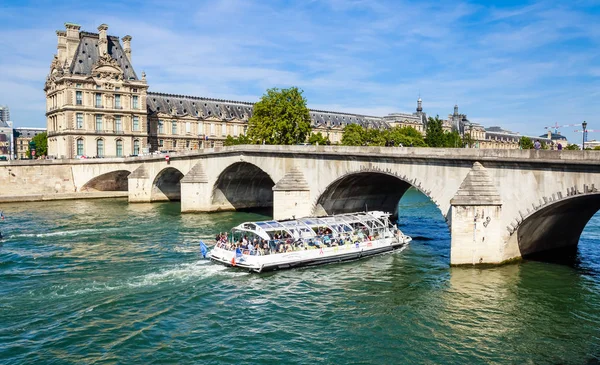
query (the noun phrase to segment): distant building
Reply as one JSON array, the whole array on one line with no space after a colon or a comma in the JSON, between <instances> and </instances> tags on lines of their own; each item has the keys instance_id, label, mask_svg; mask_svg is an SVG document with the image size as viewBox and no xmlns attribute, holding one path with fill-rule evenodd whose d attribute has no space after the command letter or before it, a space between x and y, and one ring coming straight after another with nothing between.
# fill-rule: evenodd
<instances>
[{"instance_id":1,"label":"distant building","mask_svg":"<svg viewBox=\"0 0 600 365\"><path fill-rule=\"evenodd\" d=\"M557 146L560 142L563 148L567 146L568 144L567 138L559 133L553 133L549 130L546 135L541 135L539 136L540 138L549 139L553 145Z\"/></svg>"},{"instance_id":2,"label":"distant building","mask_svg":"<svg viewBox=\"0 0 600 365\"><path fill-rule=\"evenodd\" d=\"M9 160L13 159L13 154L10 152L12 151L13 135L12 122L5 121L0 120L0 158L3 160Z\"/></svg>"},{"instance_id":3,"label":"distant building","mask_svg":"<svg viewBox=\"0 0 600 365\"><path fill-rule=\"evenodd\" d=\"M0 106L0 120L4 122L7 122L11 120L10 118L10 114L8 106Z\"/></svg>"},{"instance_id":4,"label":"distant building","mask_svg":"<svg viewBox=\"0 0 600 365\"><path fill-rule=\"evenodd\" d=\"M46 128L14 128L14 154L17 159L27 159L27 152L29 148L29 142L37 135L41 133L46 132Z\"/></svg>"}]
</instances>

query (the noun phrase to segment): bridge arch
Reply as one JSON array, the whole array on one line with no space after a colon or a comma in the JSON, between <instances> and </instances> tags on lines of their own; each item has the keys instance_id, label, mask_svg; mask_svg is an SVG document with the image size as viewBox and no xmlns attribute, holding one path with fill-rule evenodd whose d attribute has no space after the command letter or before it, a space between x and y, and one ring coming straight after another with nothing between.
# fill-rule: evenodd
<instances>
[{"instance_id":1,"label":"bridge arch","mask_svg":"<svg viewBox=\"0 0 600 365\"><path fill-rule=\"evenodd\" d=\"M275 183L270 175L253 163L243 162L236 162L226 167L218 176L213 188L211 199L211 204L214 210L234 210L256 208L269 208L273 206L273 187Z\"/></svg>"},{"instance_id":2,"label":"bridge arch","mask_svg":"<svg viewBox=\"0 0 600 365\"><path fill-rule=\"evenodd\" d=\"M131 172L127 170L118 170L106 173L105 173L93 178L81 187L81 191L128 191L128 179L127 179Z\"/></svg>"},{"instance_id":3,"label":"bridge arch","mask_svg":"<svg viewBox=\"0 0 600 365\"><path fill-rule=\"evenodd\" d=\"M515 230L511 234L516 236L521 256L528 257L543 255L549 258L553 256L574 257L581 234L591 218L600 208L600 192L590 193L570 196L550 203L540 207L529 215L525 217Z\"/></svg>"},{"instance_id":4,"label":"bridge arch","mask_svg":"<svg viewBox=\"0 0 600 365\"><path fill-rule=\"evenodd\" d=\"M168 167L161 170L156 176L153 181L151 196L151 201L177 201L181 200L181 188L180 180L184 177L183 173L176 168L172 167Z\"/></svg>"},{"instance_id":5,"label":"bridge arch","mask_svg":"<svg viewBox=\"0 0 600 365\"><path fill-rule=\"evenodd\" d=\"M380 210L392 213L397 216L397 207L400 200L405 193L410 187L414 187L429 198L431 199L430 194L420 188L420 183L415 187L415 180L411 183L392 173L381 171L356 171L347 173L330 183L318 197L314 207L313 213L318 215L327 214L335 214L368 210Z\"/></svg>"}]
</instances>

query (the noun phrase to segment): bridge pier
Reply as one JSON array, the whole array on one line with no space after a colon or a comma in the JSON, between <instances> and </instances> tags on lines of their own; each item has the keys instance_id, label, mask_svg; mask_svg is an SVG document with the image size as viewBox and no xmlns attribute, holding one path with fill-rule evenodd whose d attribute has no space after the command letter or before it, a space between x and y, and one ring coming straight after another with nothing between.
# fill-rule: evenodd
<instances>
[{"instance_id":1,"label":"bridge pier","mask_svg":"<svg viewBox=\"0 0 600 365\"><path fill-rule=\"evenodd\" d=\"M273 218L276 220L290 219L310 216L312 213L312 201L309 186L302 172L296 168L292 168L273 188Z\"/></svg>"},{"instance_id":2,"label":"bridge pier","mask_svg":"<svg viewBox=\"0 0 600 365\"><path fill-rule=\"evenodd\" d=\"M502 202L496 187L485 168L480 163L476 162L461 184L457 192L450 202L451 204L449 217L451 229L451 265L497 264L520 255L518 251L508 250L504 242L501 222Z\"/></svg>"},{"instance_id":3,"label":"bridge pier","mask_svg":"<svg viewBox=\"0 0 600 365\"><path fill-rule=\"evenodd\" d=\"M198 162L181 180L181 212L206 212L211 211L212 186L208 183L208 179L200 162Z\"/></svg>"},{"instance_id":4,"label":"bridge pier","mask_svg":"<svg viewBox=\"0 0 600 365\"><path fill-rule=\"evenodd\" d=\"M131 203L146 203L151 202L151 194L153 186L153 182L145 166L141 165L128 176L128 201Z\"/></svg>"}]
</instances>

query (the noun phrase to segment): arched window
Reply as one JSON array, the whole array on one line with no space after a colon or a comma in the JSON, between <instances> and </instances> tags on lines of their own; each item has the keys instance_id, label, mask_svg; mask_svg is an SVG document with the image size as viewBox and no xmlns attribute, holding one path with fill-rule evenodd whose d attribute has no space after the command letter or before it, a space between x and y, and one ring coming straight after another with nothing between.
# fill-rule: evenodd
<instances>
[{"instance_id":1,"label":"arched window","mask_svg":"<svg viewBox=\"0 0 600 365\"><path fill-rule=\"evenodd\" d=\"M97 142L97 156L100 157L104 157L104 142L102 139L98 139Z\"/></svg>"},{"instance_id":2,"label":"arched window","mask_svg":"<svg viewBox=\"0 0 600 365\"><path fill-rule=\"evenodd\" d=\"M80 156L84 155L84 143L83 139L80 138L76 140L77 146L77 155Z\"/></svg>"},{"instance_id":3,"label":"arched window","mask_svg":"<svg viewBox=\"0 0 600 365\"><path fill-rule=\"evenodd\" d=\"M116 156L119 157L123 157L123 141L119 139L120 140L116 140Z\"/></svg>"},{"instance_id":4,"label":"arched window","mask_svg":"<svg viewBox=\"0 0 600 365\"><path fill-rule=\"evenodd\" d=\"M135 155L139 155L140 151L140 144L139 140L134 140L133 145L133 154Z\"/></svg>"}]
</instances>

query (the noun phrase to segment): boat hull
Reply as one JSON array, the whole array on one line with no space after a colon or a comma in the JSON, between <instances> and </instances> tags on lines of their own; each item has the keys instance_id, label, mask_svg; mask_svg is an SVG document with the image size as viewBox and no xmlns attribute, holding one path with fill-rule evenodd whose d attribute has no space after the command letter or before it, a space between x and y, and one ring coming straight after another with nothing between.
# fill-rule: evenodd
<instances>
[{"instance_id":1,"label":"boat hull","mask_svg":"<svg viewBox=\"0 0 600 365\"><path fill-rule=\"evenodd\" d=\"M334 247L329 247L322 249L314 249L275 254L260 256L250 256L244 255L237 260L234 257L235 253L222 249L216 248L211 251L209 257L214 261L232 267L248 270L254 272L263 272L296 268L357 260L363 258L385 253L400 249L406 246L411 240L409 236L404 236L403 239L391 238L381 240L384 242L366 242L362 244L356 244Z\"/></svg>"}]
</instances>

